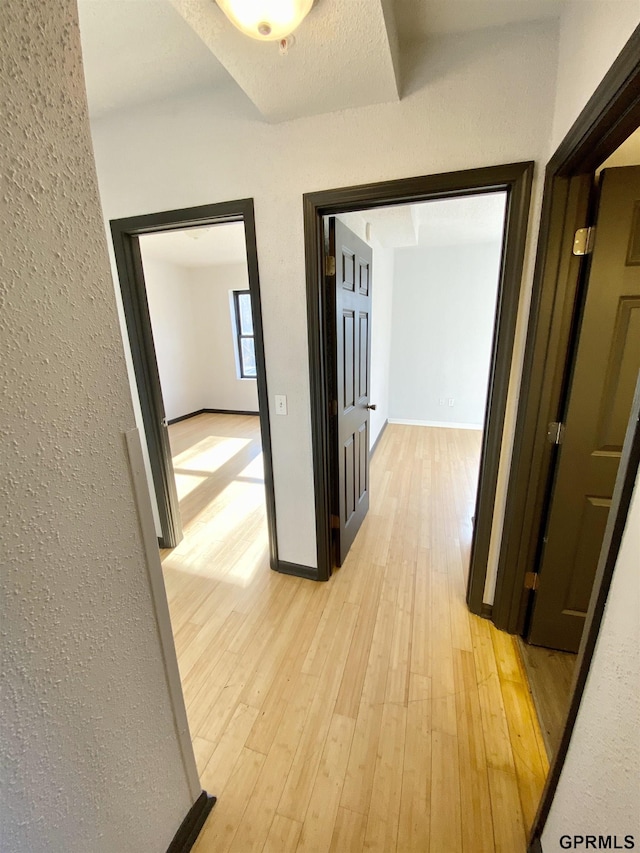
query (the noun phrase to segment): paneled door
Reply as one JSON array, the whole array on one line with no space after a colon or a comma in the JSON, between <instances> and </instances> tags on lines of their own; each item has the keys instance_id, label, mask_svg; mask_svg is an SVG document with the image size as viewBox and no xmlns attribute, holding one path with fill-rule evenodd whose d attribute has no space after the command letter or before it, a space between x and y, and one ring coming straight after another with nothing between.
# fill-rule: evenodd
<instances>
[{"instance_id":1,"label":"paneled door","mask_svg":"<svg viewBox=\"0 0 640 853\"><path fill-rule=\"evenodd\" d=\"M369 508L369 430L371 339L371 285L372 249L340 221L331 216L329 220L329 258L326 267L329 279L335 278L335 300L332 311L335 322L335 373L333 386L336 398L333 402L335 427L333 431L334 449L337 470L334 492L334 527L336 538L336 564L342 565Z\"/></svg>"},{"instance_id":2,"label":"paneled door","mask_svg":"<svg viewBox=\"0 0 640 853\"><path fill-rule=\"evenodd\" d=\"M595 240L566 409L564 431L559 452L528 639L534 644L572 651L578 650L597 566L640 364L640 166L606 169L601 176L601 189L595 232Z\"/></svg>"}]
</instances>

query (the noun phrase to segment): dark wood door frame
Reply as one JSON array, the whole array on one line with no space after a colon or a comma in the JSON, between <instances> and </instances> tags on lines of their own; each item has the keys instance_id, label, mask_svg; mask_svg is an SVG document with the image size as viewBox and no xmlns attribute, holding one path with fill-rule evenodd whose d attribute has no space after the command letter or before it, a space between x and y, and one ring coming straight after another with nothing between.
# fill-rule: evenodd
<instances>
[{"instance_id":1,"label":"dark wood door frame","mask_svg":"<svg viewBox=\"0 0 640 853\"><path fill-rule=\"evenodd\" d=\"M279 565L276 532L276 522L267 384L265 365L259 277L253 199L243 199L233 201L112 220L110 224L127 328L155 489L162 532L161 543L162 547L174 547L183 535L167 430L163 422L164 407L151 326L139 241L141 235L185 229L191 227L236 222L244 222L248 273L255 337L260 425L263 454L267 520L271 568L283 570Z\"/></svg>"},{"instance_id":2,"label":"dark wood door frame","mask_svg":"<svg viewBox=\"0 0 640 853\"><path fill-rule=\"evenodd\" d=\"M315 489L318 580L329 580L333 566L331 540L331 516L332 472L335 466L330 440L330 420L329 397L331 360L329 351L330 327L327 312L323 217L371 208L479 194L494 191L505 191L507 195L502 257L485 419L467 597L470 610L482 614L484 589L506 403L522 274L534 163L526 162L356 186L305 194L303 199L306 266L308 327L314 479Z\"/></svg>"},{"instance_id":3,"label":"dark wood door frame","mask_svg":"<svg viewBox=\"0 0 640 853\"><path fill-rule=\"evenodd\" d=\"M640 30L639 26L563 141L547 166L531 307L500 553L493 616L495 626L513 633L523 633L530 594L524 587L525 573L535 571L544 529L556 450L546 440L547 424L562 419L567 394L571 347L576 335L582 286L588 263L571 254L574 230L587 225L593 203L592 185L595 170L640 124Z\"/></svg>"},{"instance_id":4,"label":"dark wood door frame","mask_svg":"<svg viewBox=\"0 0 640 853\"><path fill-rule=\"evenodd\" d=\"M560 778L573 733L605 609L607 599L625 528L626 521L640 466L640 377L639 373L630 421L628 425L602 548L590 603L577 661L572 689L572 698L560 743L552 762L536 817L530 835L528 853L538 853L542 850L540 842Z\"/></svg>"}]
</instances>

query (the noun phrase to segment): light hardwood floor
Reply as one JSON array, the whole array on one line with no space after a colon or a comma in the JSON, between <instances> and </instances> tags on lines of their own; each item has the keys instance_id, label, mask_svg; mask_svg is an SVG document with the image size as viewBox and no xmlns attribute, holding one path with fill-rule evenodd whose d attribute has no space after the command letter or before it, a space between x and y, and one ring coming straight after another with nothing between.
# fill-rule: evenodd
<instances>
[{"instance_id":1,"label":"light hardwood floor","mask_svg":"<svg viewBox=\"0 0 640 853\"><path fill-rule=\"evenodd\" d=\"M371 463L371 510L343 567L324 585L271 572L260 491L257 419L202 416L170 428L178 469L189 508L185 542L162 558L190 724L203 787L219 799L194 848L195 853L312 851L338 853L365 851L439 853L525 853L526 831L534 816L549 765L514 638L469 613L464 600L480 434L470 431L389 425Z\"/></svg>"}]
</instances>

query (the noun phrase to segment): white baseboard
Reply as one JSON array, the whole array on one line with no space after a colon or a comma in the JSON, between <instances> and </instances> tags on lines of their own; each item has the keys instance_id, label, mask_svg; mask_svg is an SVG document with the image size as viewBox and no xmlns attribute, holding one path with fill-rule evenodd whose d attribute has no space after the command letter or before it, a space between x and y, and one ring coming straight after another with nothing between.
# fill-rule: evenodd
<instances>
[{"instance_id":1,"label":"white baseboard","mask_svg":"<svg viewBox=\"0 0 640 853\"><path fill-rule=\"evenodd\" d=\"M483 424L476 424L436 421L428 421L408 419L390 418L387 419L390 424L396 424L418 426L444 428L474 430L483 430Z\"/></svg>"}]
</instances>

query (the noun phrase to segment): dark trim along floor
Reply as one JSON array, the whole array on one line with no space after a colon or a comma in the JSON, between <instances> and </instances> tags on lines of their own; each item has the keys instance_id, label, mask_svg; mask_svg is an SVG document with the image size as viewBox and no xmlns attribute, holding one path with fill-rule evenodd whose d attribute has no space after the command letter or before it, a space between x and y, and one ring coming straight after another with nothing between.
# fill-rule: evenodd
<instances>
[{"instance_id":1,"label":"dark trim along floor","mask_svg":"<svg viewBox=\"0 0 640 853\"><path fill-rule=\"evenodd\" d=\"M259 411L238 410L232 409L203 408L196 411L171 419L167 421L168 425L172 425L197 416L203 414L225 414L232 415L255 416L259 416Z\"/></svg>"},{"instance_id":2,"label":"dark trim along floor","mask_svg":"<svg viewBox=\"0 0 640 853\"><path fill-rule=\"evenodd\" d=\"M189 853L195 843L204 824L216 801L216 797L208 795L204 789L191 807L168 848L166 853Z\"/></svg>"}]
</instances>

